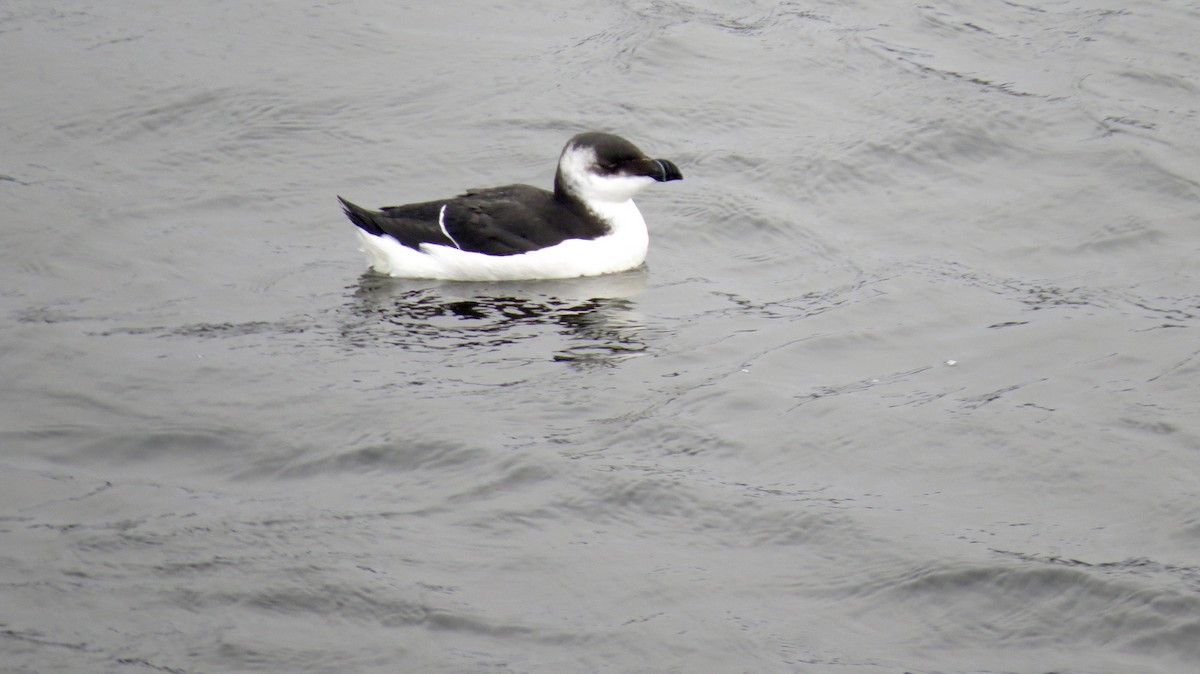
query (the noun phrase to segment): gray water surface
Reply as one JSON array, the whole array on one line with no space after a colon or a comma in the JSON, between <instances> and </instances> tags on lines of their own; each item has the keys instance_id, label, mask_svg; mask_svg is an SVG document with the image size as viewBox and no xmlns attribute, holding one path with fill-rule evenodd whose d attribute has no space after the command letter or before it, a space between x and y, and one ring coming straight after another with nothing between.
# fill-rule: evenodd
<instances>
[{"instance_id":1,"label":"gray water surface","mask_svg":"<svg viewBox=\"0 0 1200 674\"><path fill-rule=\"evenodd\" d=\"M1192 2L763 2L298 3L6 2L0 9L0 594L0 672L417 672L1186 673L1200 667L1200 233L1200 6ZM562 142L587 128L615 132L680 165L686 180L649 189L638 200L653 237L647 268L605 278L469 285L371 276L333 195L372 205L440 198L467 187L519 182L549 186Z\"/></svg>"}]
</instances>

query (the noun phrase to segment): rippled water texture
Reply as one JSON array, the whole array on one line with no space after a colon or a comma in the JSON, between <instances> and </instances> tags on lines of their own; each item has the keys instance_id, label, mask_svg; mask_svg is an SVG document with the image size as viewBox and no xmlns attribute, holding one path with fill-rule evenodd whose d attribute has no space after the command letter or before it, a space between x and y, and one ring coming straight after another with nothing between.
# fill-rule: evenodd
<instances>
[{"instance_id":1,"label":"rippled water texture","mask_svg":"<svg viewBox=\"0 0 1200 674\"><path fill-rule=\"evenodd\" d=\"M631 672L1179 674L1200 664L1200 304L1196 262L1200 249L1199 7L1189 2L648 2L419 3L47 2L8 0L0 6L0 129L0 672ZM521 182L548 186L561 143L582 129L612 130L679 164L687 180L651 188L638 200L653 233L647 268L611 277L540 283L451 284L372 277L333 195L372 205L445 197L465 187Z\"/></svg>"}]
</instances>

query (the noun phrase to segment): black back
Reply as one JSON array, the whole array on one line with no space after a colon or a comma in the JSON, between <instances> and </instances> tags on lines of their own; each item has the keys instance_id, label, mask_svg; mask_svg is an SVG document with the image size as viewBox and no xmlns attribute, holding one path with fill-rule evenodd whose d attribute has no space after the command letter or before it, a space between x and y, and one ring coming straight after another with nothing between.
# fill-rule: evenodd
<instances>
[{"instance_id":1,"label":"black back","mask_svg":"<svg viewBox=\"0 0 1200 674\"><path fill-rule=\"evenodd\" d=\"M473 189L452 199L386 207L374 212L342 200L347 216L360 228L374 235L389 234L406 246L417 249L422 242L457 247L465 251L496 255L517 254L555 245L569 238L592 239L608 234L608 227L578 202L532 186L519 184L493 188Z\"/></svg>"}]
</instances>

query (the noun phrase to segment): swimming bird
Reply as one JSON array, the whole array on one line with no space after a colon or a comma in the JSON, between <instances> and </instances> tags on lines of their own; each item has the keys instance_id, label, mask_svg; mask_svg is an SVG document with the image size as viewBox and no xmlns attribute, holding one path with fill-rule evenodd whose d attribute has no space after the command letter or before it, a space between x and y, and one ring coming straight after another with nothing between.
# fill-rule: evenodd
<instances>
[{"instance_id":1,"label":"swimming bird","mask_svg":"<svg viewBox=\"0 0 1200 674\"><path fill-rule=\"evenodd\" d=\"M683 179L678 166L666 159L651 159L628 140L608 133L586 132L569 139L559 158L553 192L523 184L469 190L453 198L369 210L338 197L346 216L355 224L370 266L377 272L396 277L475 281L565 278L613 273L634 268L644 263L648 245L648 233L644 219L631 198L649 184Z\"/></svg>"}]
</instances>

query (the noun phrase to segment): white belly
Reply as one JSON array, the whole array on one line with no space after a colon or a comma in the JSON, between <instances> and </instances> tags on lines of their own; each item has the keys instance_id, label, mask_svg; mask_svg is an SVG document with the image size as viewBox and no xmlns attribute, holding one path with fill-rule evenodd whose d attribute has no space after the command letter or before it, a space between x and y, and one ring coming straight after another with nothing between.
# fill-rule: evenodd
<instances>
[{"instance_id":1,"label":"white belly","mask_svg":"<svg viewBox=\"0 0 1200 674\"><path fill-rule=\"evenodd\" d=\"M498 256L463 251L453 247L433 244L421 244L421 251L405 246L389 235L376 236L357 228L369 265L377 272L395 277L475 281L554 279L599 275L629 270L644 263L648 246L648 234L641 214L631 200L614 206L604 215L614 224L612 233L593 240L570 239L551 247L516 255Z\"/></svg>"}]
</instances>

